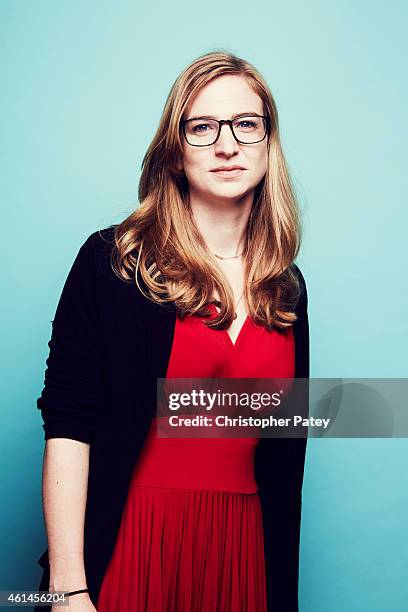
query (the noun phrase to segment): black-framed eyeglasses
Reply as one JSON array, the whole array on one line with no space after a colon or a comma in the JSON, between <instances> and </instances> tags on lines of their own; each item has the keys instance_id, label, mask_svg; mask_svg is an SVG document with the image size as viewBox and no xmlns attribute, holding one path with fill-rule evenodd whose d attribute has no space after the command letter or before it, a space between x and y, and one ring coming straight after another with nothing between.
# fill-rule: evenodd
<instances>
[{"instance_id":1,"label":"black-framed eyeglasses","mask_svg":"<svg viewBox=\"0 0 408 612\"><path fill-rule=\"evenodd\" d=\"M192 146L211 146L217 141L221 132L221 128L223 124L228 124L235 139L240 144L254 144L264 140L268 132L269 118L265 116L255 115L244 115L230 120L220 120L204 118L196 118L180 121L183 131L186 142Z\"/></svg>"}]
</instances>

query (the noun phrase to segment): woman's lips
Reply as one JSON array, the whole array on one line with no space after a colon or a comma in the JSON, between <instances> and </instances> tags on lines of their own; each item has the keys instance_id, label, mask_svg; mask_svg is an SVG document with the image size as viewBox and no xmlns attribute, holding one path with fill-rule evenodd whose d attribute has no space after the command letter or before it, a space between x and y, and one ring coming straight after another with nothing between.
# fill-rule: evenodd
<instances>
[{"instance_id":1,"label":"woman's lips","mask_svg":"<svg viewBox=\"0 0 408 612\"><path fill-rule=\"evenodd\" d=\"M218 175L216 176L231 178L240 176L244 171L244 169L238 168L237 169L227 170L212 170L213 174Z\"/></svg>"}]
</instances>

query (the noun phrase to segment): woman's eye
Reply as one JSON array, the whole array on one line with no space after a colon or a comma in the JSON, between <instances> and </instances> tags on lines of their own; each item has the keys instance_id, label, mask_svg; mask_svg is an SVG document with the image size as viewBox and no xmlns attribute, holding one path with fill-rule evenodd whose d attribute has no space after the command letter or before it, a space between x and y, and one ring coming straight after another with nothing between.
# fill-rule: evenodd
<instances>
[{"instance_id":1,"label":"woman's eye","mask_svg":"<svg viewBox=\"0 0 408 612\"><path fill-rule=\"evenodd\" d=\"M193 132L198 133L203 133L209 130L210 129L210 125L208 124L199 124L192 127Z\"/></svg>"},{"instance_id":2,"label":"woman's eye","mask_svg":"<svg viewBox=\"0 0 408 612\"><path fill-rule=\"evenodd\" d=\"M255 128L257 124L256 123L255 121L245 120L243 120L238 123L238 127L240 128L247 129Z\"/></svg>"}]
</instances>

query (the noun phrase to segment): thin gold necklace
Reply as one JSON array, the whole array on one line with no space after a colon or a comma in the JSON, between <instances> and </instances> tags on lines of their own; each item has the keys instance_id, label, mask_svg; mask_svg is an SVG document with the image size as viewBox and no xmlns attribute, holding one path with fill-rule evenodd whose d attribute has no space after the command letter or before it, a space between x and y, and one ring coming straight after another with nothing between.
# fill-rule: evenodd
<instances>
[{"instance_id":1,"label":"thin gold necklace","mask_svg":"<svg viewBox=\"0 0 408 612\"><path fill-rule=\"evenodd\" d=\"M237 255L228 257L221 256L212 252L211 253L216 257L221 260L228 260L237 258L243 255L244 251L243 251Z\"/></svg>"}]
</instances>

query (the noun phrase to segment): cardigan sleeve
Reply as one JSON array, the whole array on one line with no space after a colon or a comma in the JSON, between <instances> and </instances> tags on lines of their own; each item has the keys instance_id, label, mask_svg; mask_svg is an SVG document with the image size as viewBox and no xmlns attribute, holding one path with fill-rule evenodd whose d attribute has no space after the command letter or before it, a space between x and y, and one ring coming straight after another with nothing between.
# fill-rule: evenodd
<instances>
[{"instance_id":1,"label":"cardigan sleeve","mask_svg":"<svg viewBox=\"0 0 408 612\"><path fill-rule=\"evenodd\" d=\"M310 358L308 308L308 297L306 283L302 273L296 264L294 264L294 270L298 278L300 285L300 293L297 306L296 307L296 312L298 319L294 324L294 333L297 341L295 375L298 378L309 378L310 370Z\"/></svg>"},{"instance_id":2,"label":"cardigan sleeve","mask_svg":"<svg viewBox=\"0 0 408 612\"><path fill-rule=\"evenodd\" d=\"M278 438L260 438L255 457L255 471L263 518L267 592L267 611L298 612L298 591L302 490L307 438ZM300 281L301 291L296 309L298 319L294 324L294 332L296 339L296 358L295 377L309 380L309 331L307 307L308 303L306 284L300 270L295 265L294 269ZM307 382L299 395L299 413L306 417L308 413L309 403L309 386Z\"/></svg>"},{"instance_id":3,"label":"cardigan sleeve","mask_svg":"<svg viewBox=\"0 0 408 612\"><path fill-rule=\"evenodd\" d=\"M93 233L80 248L66 280L57 306L52 326L51 338L48 344L50 350L46 363L44 385L40 396L37 400L37 408L41 410L45 440L52 438L68 438L87 443L91 442L95 434L103 409L103 370L101 344L101 333L95 294L95 267L93 247Z\"/></svg>"}]
</instances>

